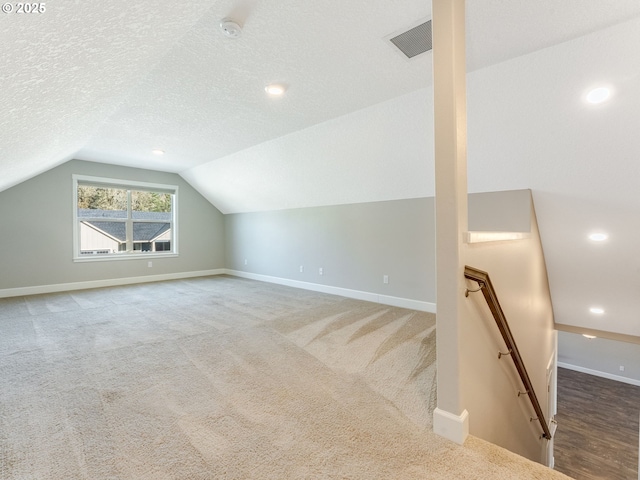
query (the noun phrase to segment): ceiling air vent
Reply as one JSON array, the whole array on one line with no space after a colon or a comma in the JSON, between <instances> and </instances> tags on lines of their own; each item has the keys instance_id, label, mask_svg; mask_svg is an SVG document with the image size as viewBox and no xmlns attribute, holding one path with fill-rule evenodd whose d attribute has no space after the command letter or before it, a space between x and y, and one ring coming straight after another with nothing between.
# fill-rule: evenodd
<instances>
[{"instance_id":1,"label":"ceiling air vent","mask_svg":"<svg viewBox=\"0 0 640 480\"><path fill-rule=\"evenodd\" d=\"M416 56L426 52L432 49L432 23L430 19L404 32L390 38L389 41L395 45L406 57L410 59Z\"/></svg>"}]
</instances>

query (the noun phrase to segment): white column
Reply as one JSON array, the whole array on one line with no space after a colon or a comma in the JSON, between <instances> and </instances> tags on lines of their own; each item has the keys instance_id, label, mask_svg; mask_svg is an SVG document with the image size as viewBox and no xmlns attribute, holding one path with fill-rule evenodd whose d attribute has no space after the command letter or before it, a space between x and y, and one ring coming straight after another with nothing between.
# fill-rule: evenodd
<instances>
[{"instance_id":1,"label":"white column","mask_svg":"<svg viewBox=\"0 0 640 480\"><path fill-rule=\"evenodd\" d=\"M434 413L434 429L435 433L461 444L468 436L468 414L464 407L462 393L461 356L460 348L462 303L466 286L464 279L464 250L463 235L467 228L466 102L465 31L465 0L433 0L432 5L434 93L436 213L437 337L438 405Z\"/></svg>"}]
</instances>

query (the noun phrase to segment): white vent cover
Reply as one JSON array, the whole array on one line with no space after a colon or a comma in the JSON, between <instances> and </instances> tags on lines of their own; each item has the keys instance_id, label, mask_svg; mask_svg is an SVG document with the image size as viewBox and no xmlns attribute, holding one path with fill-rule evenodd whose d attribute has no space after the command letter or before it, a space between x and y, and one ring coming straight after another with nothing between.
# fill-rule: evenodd
<instances>
[{"instance_id":1,"label":"white vent cover","mask_svg":"<svg viewBox=\"0 0 640 480\"><path fill-rule=\"evenodd\" d=\"M432 23L430 19L404 32L387 39L394 45L409 59L413 58L432 49Z\"/></svg>"}]
</instances>

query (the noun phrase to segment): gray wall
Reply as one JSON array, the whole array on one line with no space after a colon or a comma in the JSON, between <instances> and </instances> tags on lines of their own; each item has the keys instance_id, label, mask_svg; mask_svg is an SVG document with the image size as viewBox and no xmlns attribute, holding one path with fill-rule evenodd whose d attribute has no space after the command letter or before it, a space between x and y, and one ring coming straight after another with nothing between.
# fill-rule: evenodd
<instances>
[{"instance_id":1,"label":"gray wall","mask_svg":"<svg viewBox=\"0 0 640 480\"><path fill-rule=\"evenodd\" d=\"M435 239L434 198L414 199L225 215L225 262L228 269L379 294L435 303ZM476 230L530 231L530 192L525 190L470 195L469 224ZM383 284L383 275L389 275L389 284ZM304 266L304 273L299 272L300 265ZM319 275L320 266L324 271L324 275Z\"/></svg>"},{"instance_id":2,"label":"gray wall","mask_svg":"<svg viewBox=\"0 0 640 480\"><path fill-rule=\"evenodd\" d=\"M640 345L633 343L621 342L602 338L588 339L579 334L560 331L558 335L558 361L572 366L592 371L592 373L607 377L614 376L627 378L638 384L640 380ZM624 371L620 371L620 366L624 366Z\"/></svg>"},{"instance_id":3,"label":"gray wall","mask_svg":"<svg viewBox=\"0 0 640 480\"><path fill-rule=\"evenodd\" d=\"M48 285L77 282L207 270L224 267L224 222L223 215L181 178L175 174L73 160L0 193L0 219L2 227L0 238L0 289ZM146 259L135 259L92 262L73 262L73 235L72 174L80 174L130 180L179 185L179 222L179 258L153 258L153 268L148 268Z\"/></svg>"},{"instance_id":4,"label":"gray wall","mask_svg":"<svg viewBox=\"0 0 640 480\"><path fill-rule=\"evenodd\" d=\"M175 174L73 160L0 193L0 217L4 234L0 238L0 290L6 289L199 271L223 268L428 302L435 302L434 198L426 198L228 215L224 216L185 181ZM179 258L153 258L153 268L148 268L146 258L95 262L72 262L72 174L77 174L178 185L180 189L179 208ZM529 191L523 190L470 195L470 225L476 230L523 230L521 211L528 209ZM383 275L389 275L389 284L383 284ZM318 275L320 266L325 275Z\"/></svg>"},{"instance_id":5,"label":"gray wall","mask_svg":"<svg viewBox=\"0 0 640 480\"><path fill-rule=\"evenodd\" d=\"M474 193L468 196L468 231L523 232L530 232L532 227L530 216L532 200L530 189L509 191Z\"/></svg>"},{"instance_id":6,"label":"gray wall","mask_svg":"<svg viewBox=\"0 0 640 480\"><path fill-rule=\"evenodd\" d=\"M226 266L230 269L326 285L431 302L435 301L435 272L433 198L308 208L265 212L225 215L226 247ZM383 275L389 275L389 284L383 284ZM324 275L319 275L319 267L324 269ZM304 266L304 273L299 272L300 265Z\"/></svg>"}]
</instances>

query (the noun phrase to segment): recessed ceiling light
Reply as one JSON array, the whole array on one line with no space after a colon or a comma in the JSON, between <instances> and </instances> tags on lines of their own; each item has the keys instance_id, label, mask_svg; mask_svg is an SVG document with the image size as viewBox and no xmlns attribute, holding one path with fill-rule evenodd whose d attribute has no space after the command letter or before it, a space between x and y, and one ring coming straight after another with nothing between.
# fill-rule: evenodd
<instances>
[{"instance_id":1,"label":"recessed ceiling light","mask_svg":"<svg viewBox=\"0 0 640 480\"><path fill-rule=\"evenodd\" d=\"M287 89L285 85L281 84L270 84L265 87L265 91L270 95L277 96L283 95Z\"/></svg>"},{"instance_id":2,"label":"recessed ceiling light","mask_svg":"<svg viewBox=\"0 0 640 480\"><path fill-rule=\"evenodd\" d=\"M596 336L587 334L583 334L584 337L588 339L593 339L597 338Z\"/></svg>"},{"instance_id":3,"label":"recessed ceiling light","mask_svg":"<svg viewBox=\"0 0 640 480\"><path fill-rule=\"evenodd\" d=\"M599 233L593 233L589 235L589 239L593 241L600 242L604 241L608 239L608 235L605 233L597 232Z\"/></svg>"},{"instance_id":4,"label":"recessed ceiling light","mask_svg":"<svg viewBox=\"0 0 640 480\"><path fill-rule=\"evenodd\" d=\"M604 313L604 309L600 307L592 307L588 310L592 313L595 314L602 314Z\"/></svg>"},{"instance_id":5,"label":"recessed ceiling light","mask_svg":"<svg viewBox=\"0 0 640 480\"><path fill-rule=\"evenodd\" d=\"M165 153L164 150L156 148L152 150L152 153L156 155L163 155Z\"/></svg>"},{"instance_id":6,"label":"recessed ceiling light","mask_svg":"<svg viewBox=\"0 0 640 480\"><path fill-rule=\"evenodd\" d=\"M603 87L598 87L588 92L586 96L586 101L592 104L596 104L601 103L605 101L610 98L611 92L609 88Z\"/></svg>"}]
</instances>

